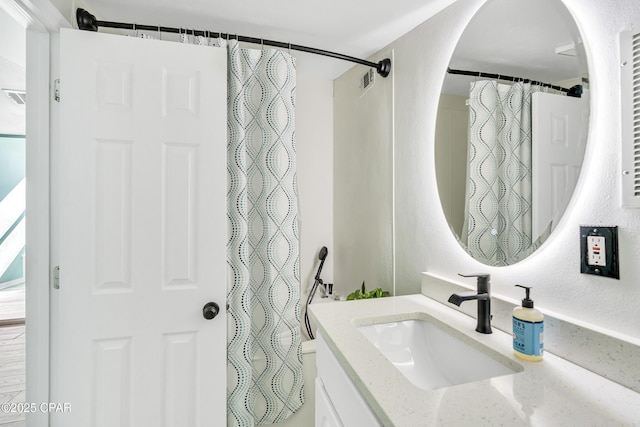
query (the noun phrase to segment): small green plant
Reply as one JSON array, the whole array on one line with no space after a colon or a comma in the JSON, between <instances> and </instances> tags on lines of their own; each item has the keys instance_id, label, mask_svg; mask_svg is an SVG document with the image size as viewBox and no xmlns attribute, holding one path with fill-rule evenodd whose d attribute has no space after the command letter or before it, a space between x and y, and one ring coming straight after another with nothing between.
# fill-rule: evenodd
<instances>
[{"instance_id":1,"label":"small green plant","mask_svg":"<svg viewBox=\"0 0 640 427\"><path fill-rule=\"evenodd\" d=\"M384 297L389 295L389 292L381 290L383 288L376 288L366 293L365 282L363 281L361 288L356 290L347 296L347 301L352 300L379 298Z\"/></svg>"}]
</instances>

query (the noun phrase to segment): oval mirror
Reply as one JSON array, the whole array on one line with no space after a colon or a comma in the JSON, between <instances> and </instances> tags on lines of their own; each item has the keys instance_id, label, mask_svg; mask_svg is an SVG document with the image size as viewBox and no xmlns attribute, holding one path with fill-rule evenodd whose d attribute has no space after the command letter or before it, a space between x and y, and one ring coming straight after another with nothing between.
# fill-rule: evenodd
<instances>
[{"instance_id":1,"label":"oval mirror","mask_svg":"<svg viewBox=\"0 0 640 427\"><path fill-rule=\"evenodd\" d=\"M450 62L439 102L435 141L436 176L441 204L450 227L460 243L473 258L487 265L509 265L522 260L535 251L551 233L565 211L577 182L586 146L589 111L589 99L587 63L581 37L572 16L560 0L489 0L479 10L462 34Z\"/></svg>"}]
</instances>

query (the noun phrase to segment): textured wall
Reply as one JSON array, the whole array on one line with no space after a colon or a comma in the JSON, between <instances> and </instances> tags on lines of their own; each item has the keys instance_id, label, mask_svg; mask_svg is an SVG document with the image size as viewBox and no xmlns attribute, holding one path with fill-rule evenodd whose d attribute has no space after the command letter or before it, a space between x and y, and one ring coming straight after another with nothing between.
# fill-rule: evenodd
<instances>
[{"instance_id":1,"label":"textured wall","mask_svg":"<svg viewBox=\"0 0 640 427\"><path fill-rule=\"evenodd\" d=\"M552 235L539 251L524 261L510 267L487 267L471 259L459 246L450 231L441 208L437 191L434 161L434 135L439 94L446 68L459 36L483 0L460 0L390 45L394 53L394 100L393 111L379 99L377 113L394 121L394 143L395 253L395 285L397 294L420 293L420 272L428 271L453 279L457 273L485 271L492 274L494 292L513 298L522 298L513 285L517 283L533 287L533 297L540 308L640 339L640 312L637 307L640 297L640 210L620 208L620 160L621 156L619 54L619 32L640 21L640 3L636 0L564 0L565 5L572 12L583 35L589 61L591 83L592 107L589 141L582 175L568 210ZM579 274L579 250L578 227L582 224L619 225L621 281ZM346 111L349 117L336 122L336 143L343 133L351 135L350 144L365 145L353 128L363 127L360 111ZM368 134L385 134L388 125L381 120L382 125L369 122L373 128ZM389 196L380 196L376 205L383 210L388 208ZM336 89L350 75L346 74L336 81ZM336 209L335 224L343 220ZM364 160L354 154L351 163ZM336 270L336 278L344 273Z\"/></svg>"}]
</instances>

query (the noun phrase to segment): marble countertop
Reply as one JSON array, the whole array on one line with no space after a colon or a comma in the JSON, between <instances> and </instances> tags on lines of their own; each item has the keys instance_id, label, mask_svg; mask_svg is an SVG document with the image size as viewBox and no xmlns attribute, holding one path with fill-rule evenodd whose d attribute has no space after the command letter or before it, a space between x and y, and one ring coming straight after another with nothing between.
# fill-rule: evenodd
<instances>
[{"instance_id":1,"label":"marble countertop","mask_svg":"<svg viewBox=\"0 0 640 427\"><path fill-rule=\"evenodd\" d=\"M527 362L513 356L511 335L494 328L494 334L486 335L475 332L476 320L423 295L405 296L314 305L310 306L310 313L315 319L322 334L349 376L380 421L386 426L408 427L433 425L516 426L640 426L640 394L546 351L542 362ZM412 384L357 330L356 326L415 318L421 313L432 316L483 346L489 347L524 368L521 372L480 381L432 390L423 390Z\"/></svg>"}]
</instances>

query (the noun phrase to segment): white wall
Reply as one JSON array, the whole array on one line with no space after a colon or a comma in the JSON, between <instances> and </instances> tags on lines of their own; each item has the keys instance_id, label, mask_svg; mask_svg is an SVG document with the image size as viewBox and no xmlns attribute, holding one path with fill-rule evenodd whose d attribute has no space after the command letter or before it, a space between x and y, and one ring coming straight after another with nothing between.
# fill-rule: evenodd
<instances>
[{"instance_id":1,"label":"white wall","mask_svg":"<svg viewBox=\"0 0 640 427\"><path fill-rule=\"evenodd\" d=\"M72 23L75 28L75 13L76 3L78 7L84 7L82 1L70 0L49 0L60 12L62 15L68 22Z\"/></svg>"},{"instance_id":2,"label":"white wall","mask_svg":"<svg viewBox=\"0 0 640 427\"><path fill-rule=\"evenodd\" d=\"M466 171L467 157L469 111L465 101L467 97L442 93L438 104L437 119L435 130L435 163L438 192L444 213L451 227L457 235L461 236L464 222L466 187L466 174L460 171Z\"/></svg>"},{"instance_id":3,"label":"white wall","mask_svg":"<svg viewBox=\"0 0 640 427\"><path fill-rule=\"evenodd\" d=\"M393 291L393 208L393 122L392 118L393 92L393 74L386 78L377 77L374 85L362 95L358 80L369 70L365 67L356 66L334 82L334 180L334 213L335 271L336 291L343 295L358 289L364 280L368 290L380 287L388 291ZM390 56L392 52L388 51L376 58L375 62Z\"/></svg>"},{"instance_id":4,"label":"white wall","mask_svg":"<svg viewBox=\"0 0 640 427\"><path fill-rule=\"evenodd\" d=\"M313 284L319 261L318 254L321 246L327 246L328 253L321 276L325 283L333 283L334 255L333 226L333 84L331 80L306 73L298 72L296 94L296 138L298 190L300 206L299 212L300 220L300 274L304 300L309 289ZM298 69L304 59L301 55L297 62Z\"/></svg>"},{"instance_id":5,"label":"white wall","mask_svg":"<svg viewBox=\"0 0 640 427\"><path fill-rule=\"evenodd\" d=\"M533 287L532 295L538 307L640 339L640 311L636 308L640 299L640 210L622 209L620 193L620 87L618 63L619 31L630 27L633 22L640 23L640 3L636 0L563 0L574 16L583 35L589 59L592 99L592 110L589 140L582 176L567 212L550 238L533 256L515 265L504 267L487 267L470 258L460 247L449 230L438 199L434 162L434 135L439 94L449 59L466 24L485 0L458 0L452 6L393 43L394 102L392 113L390 104L378 105L378 111L384 118L394 115L395 245L395 280L397 294L420 293L420 272L429 271L453 280L457 273L487 272L492 275L493 292L520 299L522 294L513 287L516 283ZM582 225L619 225L621 281L580 274L578 228ZM350 140L341 140L356 147L366 144L364 133L360 138L356 129L364 127L361 110L339 110L337 90L335 109L349 115L336 122L336 145L339 135L350 135ZM384 135L388 126L383 119L380 124L369 121L367 135ZM389 209L389 197L383 193L371 206L383 210ZM338 242L338 228L348 207L336 212L336 246ZM353 164L365 159L354 151L351 158L339 161ZM350 77L347 73L336 81L336 89ZM336 269L336 278L348 273ZM387 262L387 258L379 258L378 263ZM339 164L336 151L336 169Z\"/></svg>"},{"instance_id":6,"label":"white wall","mask_svg":"<svg viewBox=\"0 0 640 427\"><path fill-rule=\"evenodd\" d=\"M25 29L0 7L0 56L18 66L24 68L26 63L26 36ZM23 86L17 89L24 89L24 82Z\"/></svg>"}]
</instances>

